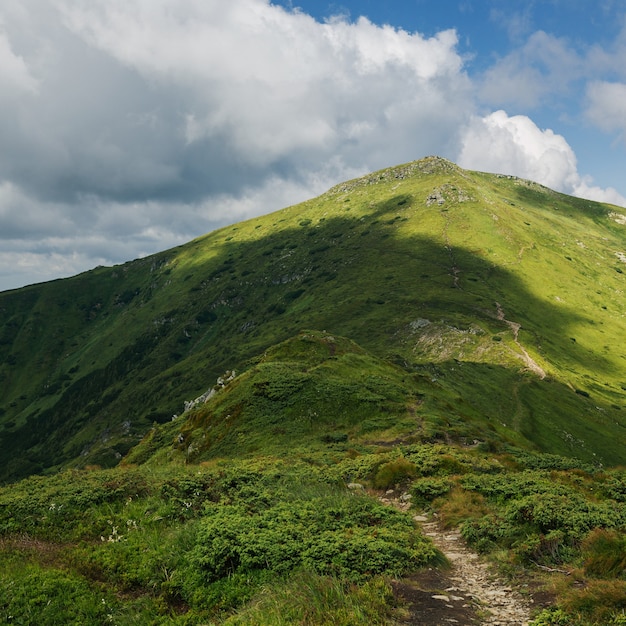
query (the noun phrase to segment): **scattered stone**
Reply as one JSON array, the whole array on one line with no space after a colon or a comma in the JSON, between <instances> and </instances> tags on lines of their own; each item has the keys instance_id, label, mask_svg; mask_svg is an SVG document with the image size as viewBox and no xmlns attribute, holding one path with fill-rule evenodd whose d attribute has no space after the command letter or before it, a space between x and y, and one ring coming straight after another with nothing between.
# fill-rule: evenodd
<instances>
[{"instance_id":1,"label":"scattered stone","mask_svg":"<svg viewBox=\"0 0 626 626\"><path fill-rule=\"evenodd\" d=\"M409 323L409 327L410 327L412 331L416 331L427 326L431 324L431 321L425 318L417 318L419 319L413 321Z\"/></svg>"},{"instance_id":2,"label":"scattered stone","mask_svg":"<svg viewBox=\"0 0 626 626\"><path fill-rule=\"evenodd\" d=\"M198 406L207 402L214 396L216 392L222 389L236 377L236 372L233 370L229 370L222 376L218 377L215 385L200 396L193 400L184 402L184 414ZM174 415L172 419L175 419L179 416Z\"/></svg>"},{"instance_id":3,"label":"scattered stone","mask_svg":"<svg viewBox=\"0 0 626 626\"><path fill-rule=\"evenodd\" d=\"M609 213L609 215L613 220L619 224L624 225L626 225L626 216L620 214L615 212L613 212Z\"/></svg>"},{"instance_id":4,"label":"scattered stone","mask_svg":"<svg viewBox=\"0 0 626 626\"><path fill-rule=\"evenodd\" d=\"M436 190L436 191L429 195L426 200L426 206L430 206L435 203L441 206L445 203L445 199L440 191Z\"/></svg>"},{"instance_id":5,"label":"scattered stone","mask_svg":"<svg viewBox=\"0 0 626 626\"><path fill-rule=\"evenodd\" d=\"M453 623L478 624L478 614L482 615L480 623L489 626L529 626L531 602L495 575L490 566L474 552L468 548L459 533L452 533L441 528L433 514L432 522L425 514L412 516L421 526L423 535L429 537L451 562L452 567L450 573L426 572L420 576L440 579L430 582L430 586L410 587L410 583L397 583L403 597L409 600L411 617L399 623L408 625ZM397 508L403 509L405 505L400 499L386 497L386 501Z\"/></svg>"}]
</instances>

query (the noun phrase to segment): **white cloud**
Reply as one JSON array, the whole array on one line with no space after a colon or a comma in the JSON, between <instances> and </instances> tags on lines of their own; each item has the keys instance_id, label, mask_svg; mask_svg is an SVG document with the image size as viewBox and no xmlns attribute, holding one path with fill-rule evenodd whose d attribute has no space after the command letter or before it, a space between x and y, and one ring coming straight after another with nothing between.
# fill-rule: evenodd
<instances>
[{"instance_id":1,"label":"white cloud","mask_svg":"<svg viewBox=\"0 0 626 626\"><path fill-rule=\"evenodd\" d=\"M613 80L616 78L626 81L626 21L623 10L620 11L619 21L621 24L621 30L614 41L607 45L594 45L589 48L587 56L590 70L589 79L596 80L603 76L611 76Z\"/></svg>"},{"instance_id":2,"label":"white cloud","mask_svg":"<svg viewBox=\"0 0 626 626\"><path fill-rule=\"evenodd\" d=\"M613 204L619 206L626 207L626 197L621 194L613 187L603 188L592 184L594 180L590 177L586 176L581 179L574 187L572 194L576 196L600 202Z\"/></svg>"},{"instance_id":3,"label":"white cloud","mask_svg":"<svg viewBox=\"0 0 626 626\"><path fill-rule=\"evenodd\" d=\"M501 110L481 118L475 117L465 133L458 163L465 167L503 173L509 173L534 180L556 190L565 191L571 190L578 179L576 169L576 158L573 151L563 137L550 130L540 130L531 119L525 116L509 116Z\"/></svg>"},{"instance_id":4,"label":"white cloud","mask_svg":"<svg viewBox=\"0 0 626 626\"><path fill-rule=\"evenodd\" d=\"M321 24L303 12L286 10L265 0L3 0L0 9L0 133L2 145L0 152L0 289L51 277L49 268L65 273L142 256L188 240L218 226L272 211L322 192L333 184L364 172L434 154L461 159L466 166L517 173L563 190L582 190L589 194L610 193L577 174L575 154L561 135L539 130L529 118L511 117L500 111L484 118L475 117L478 90L489 104L513 101L533 107L544 98L568 88L582 56L572 52L567 43L544 33L533 34L521 50L501 58L479 84L467 77L455 30L441 31L432 37L374 24L363 17L354 22L340 17ZM595 51L595 67L618 67L607 55ZM590 98L590 115L601 106Z\"/></svg>"},{"instance_id":5,"label":"white cloud","mask_svg":"<svg viewBox=\"0 0 626 626\"><path fill-rule=\"evenodd\" d=\"M609 132L616 130L626 134L626 84L620 83L613 83L601 81L593 81L587 87L587 97L588 105L586 110L586 114L589 120L601 129Z\"/></svg>"},{"instance_id":6,"label":"white cloud","mask_svg":"<svg viewBox=\"0 0 626 626\"><path fill-rule=\"evenodd\" d=\"M531 33L530 22L522 21L524 26L511 37L520 42L504 55L499 57L482 74L477 82L481 99L491 107L514 105L517 110L530 110L558 102L563 105L562 97L572 97L579 85L588 82L587 88L594 99L602 97L602 90L609 90L609 83L604 83L598 78L605 75L626 79L626 20L620 33L613 42L591 44L577 39L556 36L540 30ZM506 15L506 24L518 24L514 16Z\"/></svg>"},{"instance_id":7,"label":"white cloud","mask_svg":"<svg viewBox=\"0 0 626 626\"><path fill-rule=\"evenodd\" d=\"M462 142L458 161L463 167L498 173L512 174L541 183L552 189L577 196L626 206L626 198L612 188L602 189L593 185L590 177L581 177L578 172L576 157L573 150L564 138L549 129L541 130L529 117L520 115L510 117L501 109L484 117L474 117L466 129Z\"/></svg>"},{"instance_id":8,"label":"white cloud","mask_svg":"<svg viewBox=\"0 0 626 626\"><path fill-rule=\"evenodd\" d=\"M444 31L431 38L373 24L363 17L353 24L339 19L322 24L301 12L289 12L264 0L236 0L226 3L219 0L94 0L89 3L73 0L32 0L29 27L15 23L23 38L38 40L37 60L42 58L41 49L51 49L40 69L43 73L41 98L17 111L5 111L20 121L3 129L17 151L4 164L0 154L0 179L5 170L13 181L35 188L43 198L53 192L72 202L79 193L93 193L116 199L188 194L195 200L214 193L235 191L244 179L249 184L260 183L279 169L312 169L337 154L358 167L377 167L435 151L452 140L460 121L466 120L471 86L463 70L455 31ZM409 119L409 131L421 131L414 137L399 127ZM50 14L45 22L36 17L43 6Z\"/></svg>"},{"instance_id":9,"label":"white cloud","mask_svg":"<svg viewBox=\"0 0 626 626\"><path fill-rule=\"evenodd\" d=\"M531 35L525 43L500 59L484 73L480 85L481 97L492 105L504 105L513 103L517 106L532 108L545 103L545 99L552 94L565 92L571 83L585 75L588 67L587 61L576 52L567 41L544 32L539 30Z\"/></svg>"},{"instance_id":10,"label":"white cloud","mask_svg":"<svg viewBox=\"0 0 626 626\"><path fill-rule=\"evenodd\" d=\"M386 110L398 103L412 102L434 91L445 97L466 81L462 73L462 62L455 49L457 41L455 31L444 31L429 39L386 26L378 27L362 17L355 24L338 19L322 24L303 13L292 13L262 0L240 0L228 3L198 0L161 0L157 2L95 1L88 4L58 1L67 26L81 38L139 73L143 77L182 91L188 104L181 133L189 143L226 137L241 159L257 164L283 158L294 151L313 151L315 160L322 153L341 151L341 143L346 136L354 138L355 123L363 134L380 133Z\"/></svg>"},{"instance_id":11,"label":"white cloud","mask_svg":"<svg viewBox=\"0 0 626 626\"><path fill-rule=\"evenodd\" d=\"M81 257L74 253L49 253L41 254L28 249L0 250L0 281L3 291L27 285L77 274L87 268L92 268L99 264L93 254Z\"/></svg>"}]
</instances>

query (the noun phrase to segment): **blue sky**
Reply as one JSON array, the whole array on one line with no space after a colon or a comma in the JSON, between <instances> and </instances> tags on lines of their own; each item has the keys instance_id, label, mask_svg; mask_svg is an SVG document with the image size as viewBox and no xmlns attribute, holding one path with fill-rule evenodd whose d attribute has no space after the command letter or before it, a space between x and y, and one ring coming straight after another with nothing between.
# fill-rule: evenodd
<instances>
[{"instance_id":1,"label":"blue sky","mask_svg":"<svg viewBox=\"0 0 626 626\"><path fill-rule=\"evenodd\" d=\"M319 0L2 0L0 12L0 290L69 275L100 265L112 265L178 245L213 229L315 196L334 184L370 171L438 153L468 168L519 175L574 195L626 206L626 0L408 0L327 2Z\"/></svg>"},{"instance_id":2,"label":"blue sky","mask_svg":"<svg viewBox=\"0 0 626 626\"><path fill-rule=\"evenodd\" d=\"M323 22L341 14L351 21L363 16L378 25L389 24L395 28L431 36L443 30L454 29L460 38L456 49L465 59L465 70L477 81L499 61L522 50L537 32L541 32L562 43L563 49L580 59L594 51L615 55L616 65L626 64L626 2L622 0L595 1L591 0L359 0L347 2L328 2L321 0L287 1L275 2L287 8L302 10ZM586 79L563 67L563 74L571 73L572 84L562 91L541 99L533 105L515 98L505 103L484 101L480 103L486 112L502 104L509 115L529 115L540 128L549 128L563 135L575 150L580 170L592 176L596 185L617 187L626 197L626 147L623 134L626 129L626 102L622 110L622 125L613 132L601 132L584 117ZM524 68L535 67L542 76L549 75L542 60L525 58ZM625 72L621 69L606 69L602 78L611 81L623 81Z\"/></svg>"}]
</instances>

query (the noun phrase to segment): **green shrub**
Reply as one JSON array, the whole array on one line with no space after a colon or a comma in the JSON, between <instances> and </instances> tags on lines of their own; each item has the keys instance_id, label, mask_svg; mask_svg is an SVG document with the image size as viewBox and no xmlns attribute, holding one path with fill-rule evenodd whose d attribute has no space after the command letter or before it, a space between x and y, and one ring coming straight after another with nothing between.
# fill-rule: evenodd
<instances>
[{"instance_id":1,"label":"green shrub","mask_svg":"<svg viewBox=\"0 0 626 626\"><path fill-rule=\"evenodd\" d=\"M467 540L480 549L487 550L497 546L512 550L515 555L524 562L562 563L575 558L582 542L594 528L622 528L626 520L626 508L617 502L592 499L577 484L578 475L571 472L564 474L534 470L507 474L506 476L472 475L464 477L460 481L464 488L481 493L494 508L494 514L488 519L469 519L463 524L462 531Z\"/></svg>"},{"instance_id":2,"label":"green shrub","mask_svg":"<svg viewBox=\"0 0 626 626\"><path fill-rule=\"evenodd\" d=\"M331 444L334 443L343 443L348 441L348 435L345 433L329 433L321 436L320 438L322 442Z\"/></svg>"},{"instance_id":3,"label":"green shrub","mask_svg":"<svg viewBox=\"0 0 626 626\"><path fill-rule=\"evenodd\" d=\"M414 505L424 505L431 502L435 499L448 493L451 488L451 481L445 478L435 477L428 477L415 480L411 486L411 493Z\"/></svg>"},{"instance_id":4,"label":"green shrub","mask_svg":"<svg viewBox=\"0 0 626 626\"><path fill-rule=\"evenodd\" d=\"M602 487L603 491L607 497L611 498L619 502L626 502L626 472L623 470L614 470L608 473Z\"/></svg>"},{"instance_id":5,"label":"green shrub","mask_svg":"<svg viewBox=\"0 0 626 626\"><path fill-rule=\"evenodd\" d=\"M43 626L97 624L106 623L112 610L100 591L91 588L83 578L55 569L47 569L30 565L23 565L0 574L0 621L5 624L35 624Z\"/></svg>"},{"instance_id":6,"label":"green shrub","mask_svg":"<svg viewBox=\"0 0 626 626\"><path fill-rule=\"evenodd\" d=\"M378 489L388 489L407 481L417 475L417 468L415 464L403 457L399 457L380 466L375 475L373 482L373 486Z\"/></svg>"},{"instance_id":7,"label":"green shrub","mask_svg":"<svg viewBox=\"0 0 626 626\"><path fill-rule=\"evenodd\" d=\"M549 608L541 611L539 615L529 623L529 626L572 626L572 617L561 609L555 608Z\"/></svg>"},{"instance_id":8,"label":"green shrub","mask_svg":"<svg viewBox=\"0 0 626 626\"><path fill-rule=\"evenodd\" d=\"M302 567L326 575L339 575L355 581L383 572L397 575L436 559L438 555L432 544L417 533L410 518L365 496L348 495L342 498L330 497L282 502L253 514L240 505L218 506L208 509L206 517L201 520L196 545L192 553L192 561L208 583L241 572L268 570L281 575Z\"/></svg>"}]
</instances>

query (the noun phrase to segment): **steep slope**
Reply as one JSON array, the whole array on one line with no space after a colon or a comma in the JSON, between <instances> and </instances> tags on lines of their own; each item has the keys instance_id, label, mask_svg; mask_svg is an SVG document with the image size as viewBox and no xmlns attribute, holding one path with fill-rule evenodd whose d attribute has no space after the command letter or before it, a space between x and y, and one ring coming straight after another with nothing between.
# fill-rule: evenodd
<instances>
[{"instance_id":1,"label":"steep slope","mask_svg":"<svg viewBox=\"0 0 626 626\"><path fill-rule=\"evenodd\" d=\"M377 357L387 359L430 382L424 405L434 407L431 436L512 440L548 451L611 464L626 462L624 442L626 370L624 300L626 217L622 209L562 195L528 181L467 171L434 156L341 184L316 199L217 231L178 248L112 268L99 268L72 278L0 294L0 466L5 480L69 464L114 465L153 425L181 412L182 400L198 396L224 371L250 368L249 359L307 327L351 338Z\"/></svg>"}]
</instances>

